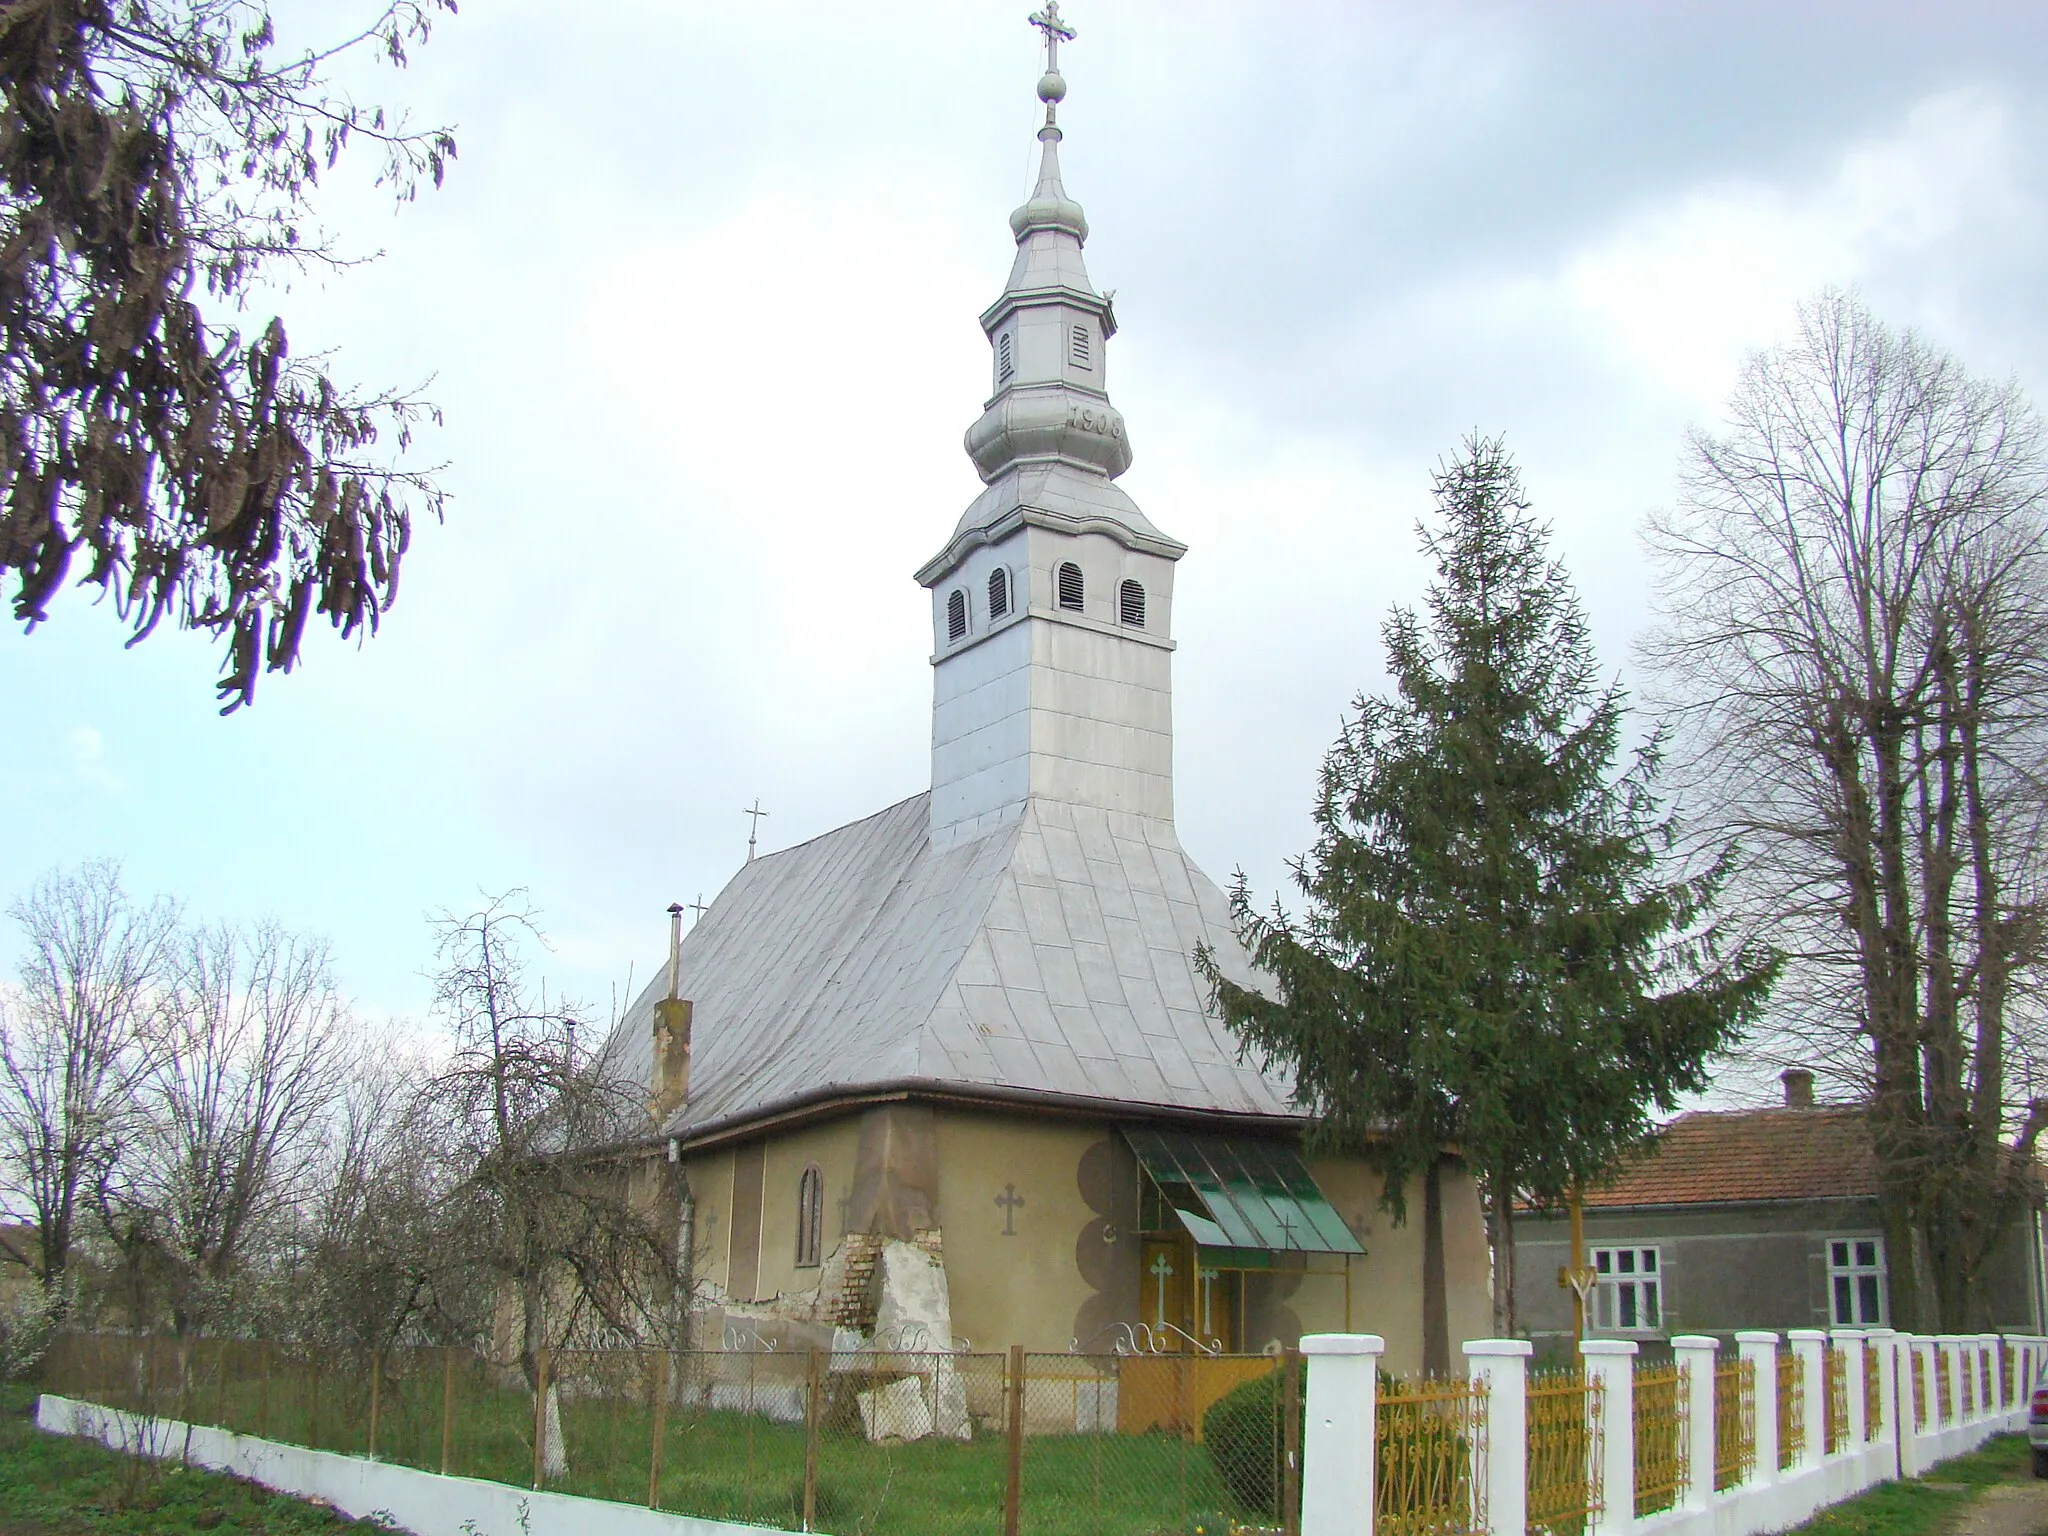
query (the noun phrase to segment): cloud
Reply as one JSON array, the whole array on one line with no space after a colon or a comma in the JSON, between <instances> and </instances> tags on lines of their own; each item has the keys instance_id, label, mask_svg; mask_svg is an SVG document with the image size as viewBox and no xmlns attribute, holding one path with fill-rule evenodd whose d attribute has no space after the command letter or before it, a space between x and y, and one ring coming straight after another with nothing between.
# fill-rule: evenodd
<instances>
[{"instance_id":1,"label":"cloud","mask_svg":"<svg viewBox=\"0 0 2048 1536\"><path fill-rule=\"evenodd\" d=\"M1545 287L1587 334L1603 343L1617 364L1702 409L1719 401L1743 354L1765 341L1762 328L1788 321L1795 302L1824 286L1877 282L1931 254L1961 258L1992 229L2031 216L2034 205L2020 181L2013 115L1998 92L1979 86L1932 94L1915 104L1893 131L1848 144L1826 175L1800 185L1735 179L1698 187L1642 209L1576 251Z\"/></svg>"},{"instance_id":2,"label":"cloud","mask_svg":"<svg viewBox=\"0 0 2048 1536\"><path fill-rule=\"evenodd\" d=\"M126 793L126 783L108 764L104 739L99 730L91 726L80 725L68 732L65 740L73 775L78 782L111 794Z\"/></svg>"}]
</instances>

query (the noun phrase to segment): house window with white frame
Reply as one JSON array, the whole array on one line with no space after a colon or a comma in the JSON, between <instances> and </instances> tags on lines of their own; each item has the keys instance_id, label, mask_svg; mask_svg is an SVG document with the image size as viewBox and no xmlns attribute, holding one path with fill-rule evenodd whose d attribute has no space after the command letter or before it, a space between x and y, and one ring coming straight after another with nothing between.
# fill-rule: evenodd
<instances>
[{"instance_id":1,"label":"house window with white frame","mask_svg":"<svg viewBox=\"0 0 2048 1536\"><path fill-rule=\"evenodd\" d=\"M1663 1316L1663 1280L1658 1249L1651 1247L1602 1247L1591 1250L1591 1262L1596 1274L1593 1327L1610 1332L1655 1332L1661 1328Z\"/></svg>"},{"instance_id":2,"label":"house window with white frame","mask_svg":"<svg viewBox=\"0 0 2048 1536\"><path fill-rule=\"evenodd\" d=\"M1880 1326L1884 1325L1885 1271L1881 1238L1864 1238L1837 1238L1828 1240L1828 1262L1832 1321L1835 1326Z\"/></svg>"}]
</instances>

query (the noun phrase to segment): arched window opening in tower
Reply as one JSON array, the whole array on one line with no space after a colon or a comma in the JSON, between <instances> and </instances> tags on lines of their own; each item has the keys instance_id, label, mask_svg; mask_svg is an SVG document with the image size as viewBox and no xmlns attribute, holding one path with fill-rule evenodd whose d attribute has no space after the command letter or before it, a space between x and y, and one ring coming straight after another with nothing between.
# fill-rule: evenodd
<instances>
[{"instance_id":1,"label":"arched window opening in tower","mask_svg":"<svg viewBox=\"0 0 2048 1536\"><path fill-rule=\"evenodd\" d=\"M1009 579L1006 569L998 568L989 575L987 588L989 617L992 621L1007 616L1010 607L1009 596Z\"/></svg>"},{"instance_id":2,"label":"arched window opening in tower","mask_svg":"<svg viewBox=\"0 0 2048 1536\"><path fill-rule=\"evenodd\" d=\"M997 338L997 363L998 383L1006 382L1013 372L1012 335L1008 332L1004 332Z\"/></svg>"},{"instance_id":3,"label":"arched window opening in tower","mask_svg":"<svg viewBox=\"0 0 2048 1536\"><path fill-rule=\"evenodd\" d=\"M1059 608L1080 613L1084 606L1084 589L1083 576L1079 565L1070 562L1060 564L1057 574L1057 599Z\"/></svg>"},{"instance_id":4,"label":"arched window opening in tower","mask_svg":"<svg viewBox=\"0 0 2048 1536\"><path fill-rule=\"evenodd\" d=\"M805 1168L800 1179L798 1195L798 1219L795 1264L800 1267L815 1267L821 1263L822 1245L822 1177L818 1167L812 1165Z\"/></svg>"},{"instance_id":5,"label":"arched window opening in tower","mask_svg":"<svg viewBox=\"0 0 2048 1536\"><path fill-rule=\"evenodd\" d=\"M1145 624L1145 593L1141 584L1134 580L1126 580L1121 585L1119 607L1121 622L1127 626L1143 628Z\"/></svg>"},{"instance_id":6,"label":"arched window opening in tower","mask_svg":"<svg viewBox=\"0 0 2048 1536\"><path fill-rule=\"evenodd\" d=\"M949 642L956 642L964 637L968 629L967 602L964 590L956 589L949 596L947 602L947 629Z\"/></svg>"}]
</instances>

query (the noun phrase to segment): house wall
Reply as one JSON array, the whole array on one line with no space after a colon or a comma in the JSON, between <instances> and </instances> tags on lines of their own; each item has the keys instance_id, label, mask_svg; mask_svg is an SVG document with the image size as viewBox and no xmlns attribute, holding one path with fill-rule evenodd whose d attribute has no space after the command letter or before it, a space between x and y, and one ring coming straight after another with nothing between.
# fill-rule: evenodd
<instances>
[{"instance_id":1,"label":"house wall","mask_svg":"<svg viewBox=\"0 0 2048 1536\"><path fill-rule=\"evenodd\" d=\"M1874 1199L1586 1210L1584 1220L1586 1246L1656 1246L1662 1278L1662 1326L1635 1337L1663 1338L1682 1331L1728 1335L1739 1329L1831 1326L1827 1243L1832 1238L1881 1236ZM1568 1262L1569 1222L1565 1214L1524 1215L1517 1218L1517 1310L1522 1327L1533 1338L1569 1336L1571 1328L1570 1293L1557 1284L1557 1271ZM2033 1326L2028 1235L2021 1230L1994 1264L1989 1327L2027 1332Z\"/></svg>"},{"instance_id":2,"label":"house wall","mask_svg":"<svg viewBox=\"0 0 2048 1536\"><path fill-rule=\"evenodd\" d=\"M1110 1350L1117 1325L1139 1319L1138 1167L1116 1125L972 1110L889 1106L765 1137L749 1147L685 1159L696 1203L696 1275L736 1302L763 1301L812 1289L821 1271L795 1266L798 1193L804 1167L817 1164L824 1183L824 1249L828 1256L845 1239L849 1208L874 1203L879 1185L884 1206L904 1205L904 1192L886 1188L899 1173L930 1190L947 1272L954 1333L980 1351L1021 1344L1031 1351ZM1421 1368L1422 1229L1419 1188L1411 1191L1408 1222L1399 1225L1380 1207L1381 1179L1359 1158L1318 1158L1309 1163L1319 1186L1368 1251L1348 1261L1318 1255L1312 1273L1285 1270L1245 1275L1245 1348L1297 1343L1303 1333L1353 1329L1386 1335L1390 1370ZM1489 1269L1477 1189L1459 1165L1448 1162L1443 1180L1449 1337L1454 1341L1487 1333ZM730 1261L742 1223L758 1235L758 1279L750 1296L733 1296ZM759 1159L759 1205L735 1212L735 1186L753 1187L743 1165ZM933 1173L924 1173L927 1134ZM1341 1266L1349 1262L1349 1305Z\"/></svg>"}]
</instances>

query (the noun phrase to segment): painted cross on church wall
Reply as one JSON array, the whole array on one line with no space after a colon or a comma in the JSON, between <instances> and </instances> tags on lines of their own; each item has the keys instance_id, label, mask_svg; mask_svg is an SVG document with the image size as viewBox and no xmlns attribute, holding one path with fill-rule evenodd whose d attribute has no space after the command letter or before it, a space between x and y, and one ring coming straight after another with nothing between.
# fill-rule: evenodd
<instances>
[{"instance_id":1,"label":"painted cross on church wall","mask_svg":"<svg viewBox=\"0 0 2048 1536\"><path fill-rule=\"evenodd\" d=\"M994 1203L1004 1210L1005 1224L1002 1235L1011 1236L1017 1235L1014 1225L1015 1211L1026 1203L1024 1197L1017 1195L1013 1183L1006 1183L1003 1193L994 1197Z\"/></svg>"}]
</instances>

